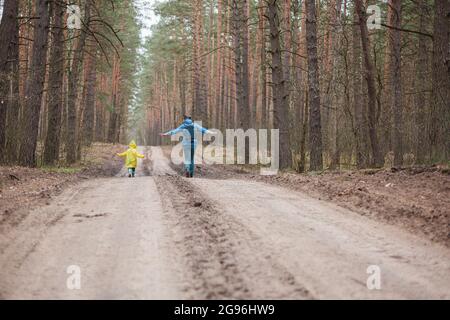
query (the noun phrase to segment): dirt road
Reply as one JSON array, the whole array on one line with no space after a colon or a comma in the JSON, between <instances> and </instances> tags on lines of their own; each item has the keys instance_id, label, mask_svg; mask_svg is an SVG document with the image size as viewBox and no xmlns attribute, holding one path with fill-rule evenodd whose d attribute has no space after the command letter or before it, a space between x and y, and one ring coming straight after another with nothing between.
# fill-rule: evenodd
<instances>
[{"instance_id":1,"label":"dirt road","mask_svg":"<svg viewBox=\"0 0 450 320\"><path fill-rule=\"evenodd\" d=\"M266 298L283 299L364 298L450 298L450 250L399 229L366 218L326 202L317 200L300 193L258 182L233 179L183 178L175 173L159 147L140 150L148 155L147 159L141 162L136 179L124 178L124 170L116 177L89 180L67 190L48 206L33 210L18 226L0 227L0 297L5 299L18 298L93 299L107 298L116 299ZM380 270L380 290L369 290L366 284L369 265ZM66 281L74 275L67 272L70 265L80 271L80 289L69 289Z\"/></svg>"}]
</instances>

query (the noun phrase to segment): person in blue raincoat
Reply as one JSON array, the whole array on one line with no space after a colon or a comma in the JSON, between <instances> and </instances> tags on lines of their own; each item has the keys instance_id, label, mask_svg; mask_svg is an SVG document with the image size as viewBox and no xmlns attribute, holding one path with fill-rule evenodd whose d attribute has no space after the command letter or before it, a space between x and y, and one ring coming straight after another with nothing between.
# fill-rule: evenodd
<instances>
[{"instance_id":1,"label":"person in blue raincoat","mask_svg":"<svg viewBox=\"0 0 450 320\"><path fill-rule=\"evenodd\" d=\"M184 157L185 173L186 177L193 177L194 171L194 166L195 150L197 146L198 142L195 136L195 131L199 131L203 134L210 133L212 132L193 122L191 117L184 115L184 119L182 124L177 128L161 134L163 136L170 136L175 134L179 132L183 132L183 141L182 141Z\"/></svg>"}]
</instances>

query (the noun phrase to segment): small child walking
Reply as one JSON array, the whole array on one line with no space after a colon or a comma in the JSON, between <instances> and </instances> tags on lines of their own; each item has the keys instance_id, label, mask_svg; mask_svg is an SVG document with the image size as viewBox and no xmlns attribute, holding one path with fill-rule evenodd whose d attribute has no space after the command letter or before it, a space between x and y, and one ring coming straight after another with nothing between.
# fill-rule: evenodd
<instances>
[{"instance_id":1,"label":"small child walking","mask_svg":"<svg viewBox=\"0 0 450 320\"><path fill-rule=\"evenodd\" d=\"M135 173L137 165L137 158L144 158L145 156L137 152L137 146L134 140L132 140L129 145L129 149L122 153L117 153L117 156L124 157L126 157L125 162L125 164L128 170L128 177L135 177Z\"/></svg>"}]
</instances>

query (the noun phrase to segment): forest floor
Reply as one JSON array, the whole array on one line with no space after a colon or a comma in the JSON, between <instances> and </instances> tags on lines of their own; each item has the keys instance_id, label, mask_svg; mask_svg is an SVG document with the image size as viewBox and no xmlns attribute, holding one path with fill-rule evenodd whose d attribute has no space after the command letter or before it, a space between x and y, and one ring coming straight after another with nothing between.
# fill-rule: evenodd
<instances>
[{"instance_id":1,"label":"forest floor","mask_svg":"<svg viewBox=\"0 0 450 320\"><path fill-rule=\"evenodd\" d=\"M123 164L123 159L115 156L115 153L122 151L126 147L119 145L113 145L109 144L95 143L90 147L85 149L83 153L82 160L78 163L69 167L51 167L29 168L14 166L0 166L0 224L7 220L11 224L17 224L23 219L29 209L44 205L49 205L52 198L58 195L66 188L76 183L95 177L114 176Z\"/></svg>"},{"instance_id":2,"label":"forest floor","mask_svg":"<svg viewBox=\"0 0 450 320\"><path fill-rule=\"evenodd\" d=\"M374 213L371 199L369 208L350 200L339 203L337 193L352 187L367 188L369 195L385 188L393 192L404 179L398 172L392 175L382 171L374 174L346 173L315 176L284 173L277 177L263 177L250 173L248 168L199 166L194 180L181 177L168 158L168 150L157 147L139 148L147 157L140 159L136 179L127 178L125 167L114 176L89 179L69 186L46 205L35 208L19 223L8 228L0 223L0 298L111 299L202 299L219 298L242 299L302 299L347 298L370 299L427 298L450 299L450 250L439 231L434 238L414 230L413 225L406 226L397 220L382 218L382 210L396 210L393 203ZM422 183L445 196L448 179L432 171L429 177L423 172ZM379 267L381 284L380 290L369 290L366 283L370 266ZM80 267L81 290L72 290L67 286L70 266ZM398 190L398 201L409 201L402 194L407 190ZM444 213L449 203L444 201L440 202ZM408 185L420 187L409 180ZM338 182L332 185L333 176ZM355 210L343 207L355 206ZM362 208L371 214L364 214Z\"/></svg>"}]
</instances>

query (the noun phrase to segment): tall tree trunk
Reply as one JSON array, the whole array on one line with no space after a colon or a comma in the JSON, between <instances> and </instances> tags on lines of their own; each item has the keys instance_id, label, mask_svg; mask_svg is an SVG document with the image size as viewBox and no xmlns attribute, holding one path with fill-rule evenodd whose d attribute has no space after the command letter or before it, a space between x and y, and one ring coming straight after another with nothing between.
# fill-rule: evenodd
<instances>
[{"instance_id":1,"label":"tall tree trunk","mask_svg":"<svg viewBox=\"0 0 450 320\"><path fill-rule=\"evenodd\" d=\"M12 42L16 33L16 29L18 28L17 20L19 8L19 1L15 0L5 0L3 7L3 15L1 19L0 30L0 109L0 162L2 161L5 149L6 137L6 121L8 104L9 80L9 75L7 70L11 70L8 60L10 56L12 46Z\"/></svg>"},{"instance_id":2,"label":"tall tree trunk","mask_svg":"<svg viewBox=\"0 0 450 320\"><path fill-rule=\"evenodd\" d=\"M77 101L79 90L78 91L80 77L84 56L84 51L88 30L79 30L78 37L75 47L71 66L68 77L68 117L67 130L66 153L66 161L69 165L75 163L77 159L77 123L78 125L77 116ZM84 24L88 28L90 17L90 8L91 0L86 0Z\"/></svg>"},{"instance_id":3,"label":"tall tree trunk","mask_svg":"<svg viewBox=\"0 0 450 320\"><path fill-rule=\"evenodd\" d=\"M246 0L243 1L233 0L233 13L232 17L233 25L233 38L235 58L234 65L235 69L237 104L238 109L237 120L237 126L243 129L247 129L249 125L249 85L248 62L248 39L247 26L246 5Z\"/></svg>"},{"instance_id":4,"label":"tall tree trunk","mask_svg":"<svg viewBox=\"0 0 450 320\"><path fill-rule=\"evenodd\" d=\"M47 165L54 165L59 159L60 140L63 102L63 89L64 67L64 35L63 20L65 12L64 8L60 3L53 2L53 15L52 38L52 42L50 62L48 102L48 115L47 134L45 140L43 162Z\"/></svg>"},{"instance_id":5,"label":"tall tree trunk","mask_svg":"<svg viewBox=\"0 0 450 320\"><path fill-rule=\"evenodd\" d=\"M179 81L179 89L180 97L181 109L180 111L181 115L185 115L187 111L186 108L187 108L186 101L186 92L187 88L186 88L185 69L181 69L183 70L180 70L180 75L178 79Z\"/></svg>"},{"instance_id":6,"label":"tall tree trunk","mask_svg":"<svg viewBox=\"0 0 450 320\"><path fill-rule=\"evenodd\" d=\"M306 168L306 140L308 128L309 118L308 108L309 104L309 92L308 88L305 88L305 94L304 92L305 99L303 107L301 113L302 111L302 118L304 119L302 124L302 131L300 139L300 151L299 149L300 156L300 160L298 170L300 172L305 172Z\"/></svg>"},{"instance_id":7,"label":"tall tree trunk","mask_svg":"<svg viewBox=\"0 0 450 320\"><path fill-rule=\"evenodd\" d=\"M372 154L371 165L378 167L382 166L383 160L380 152L378 139L376 129L376 108L377 102L375 84L375 72L373 60L370 53L370 44L368 32L366 10L361 0L355 0L355 8L358 13L361 37L362 49L365 67L365 75L367 84L368 98L368 127Z\"/></svg>"},{"instance_id":8,"label":"tall tree trunk","mask_svg":"<svg viewBox=\"0 0 450 320\"><path fill-rule=\"evenodd\" d=\"M236 104L240 112L243 104L242 98L243 98L242 70L243 66L242 57L242 45L243 31L241 28L241 19L240 0L232 0L231 29L233 41L234 61L235 82ZM238 112L237 116L238 126L241 127L241 116Z\"/></svg>"},{"instance_id":9,"label":"tall tree trunk","mask_svg":"<svg viewBox=\"0 0 450 320\"><path fill-rule=\"evenodd\" d=\"M259 22L258 27L261 34L260 59L261 68L260 72L261 100L261 115L260 128L268 128L267 105L267 79L266 56L266 30L265 32L266 24L266 11L267 11L263 5L264 0L260 0L258 11L259 11Z\"/></svg>"},{"instance_id":10,"label":"tall tree trunk","mask_svg":"<svg viewBox=\"0 0 450 320\"><path fill-rule=\"evenodd\" d=\"M226 60L224 56L222 59L221 66L222 64L221 71L221 86L220 93L221 91L220 102L220 114L218 120L219 120L217 126L220 130L224 131L226 127L227 113L227 104L228 98L227 83L226 68L225 66Z\"/></svg>"},{"instance_id":11,"label":"tall tree trunk","mask_svg":"<svg viewBox=\"0 0 450 320\"><path fill-rule=\"evenodd\" d=\"M111 85L111 103L112 109L110 113L107 140L109 143L113 143L117 142L116 135L117 130L118 132L119 126L119 115L120 111L119 102L120 101L119 96L120 67L120 57L114 56Z\"/></svg>"},{"instance_id":12,"label":"tall tree trunk","mask_svg":"<svg viewBox=\"0 0 450 320\"><path fill-rule=\"evenodd\" d=\"M393 51L395 34L396 30L392 28L387 28L385 41L386 43L384 54L384 68L382 81L380 81L381 86L381 98L380 96L381 109L379 122L380 136L383 143L380 147L380 152L384 155L393 150L393 140L394 135L393 130L394 92L394 69L393 65L395 60ZM392 26L395 22L397 13L392 4L392 0L389 0L387 7L387 17L388 25Z\"/></svg>"},{"instance_id":13,"label":"tall tree trunk","mask_svg":"<svg viewBox=\"0 0 450 320\"><path fill-rule=\"evenodd\" d=\"M115 143L116 141L115 142L116 136L115 138L115 133L117 129L118 115L116 112L111 112L110 114L108 130L108 137L107 141L110 143Z\"/></svg>"},{"instance_id":14,"label":"tall tree trunk","mask_svg":"<svg viewBox=\"0 0 450 320\"><path fill-rule=\"evenodd\" d=\"M103 101L99 100L96 104L95 119L95 141L99 141L103 142L105 140L104 129L105 118ZM106 83L105 77L107 77L103 74L100 75L99 84L99 91L104 92L105 88L105 81Z\"/></svg>"},{"instance_id":15,"label":"tall tree trunk","mask_svg":"<svg viewBox=\"0 0 450 320\"><path fill-rule=\"evenodd\" d=\"M250 125L250 118L249 87L250 89L249 80L249 44L248 21L248 0L242 0L241 11L240 29L242 30L242 75L241 73L242 81L241 80L242 88L242 104L240 107L239 127L244 129L248 129Z\"/></svg>"},{"instance_id":16,"label":"tall tree trunk","mask_svg":"<svg viewBox=\"0 0 450 320\"><path fill-rule=\"evenodd\" d=\"M291 70L291 49L292 45L291 22L291 0L284 0L283 7L283 14L284 48L283 60L284 66L284 77L286 85L288 92L290 92ZM288 106L290 103L288 100Z\"/></svg>"},{"instance_id":17,"label":"tall tree trunk","mask_svg":"<svg viewBox=\"0 0 450 320\"><path fill-rule=\"evenodd\" d=\"M202 56L203 52L203 0L195 0L193 8L194 19L193 23L194 27L193 34L193 83L194 89L192 110L195 120L202 121L203 125L207 125L208 119L207 108L208 110L206 92L206 80L204 72L205 70L205 57Z\"/></svg>"},{"instance_id":18,"label":"tall tree trunk","mask_svg":"<svg viewBox=\"0 0 450 320\"><path fill-rule=\"evenodd\" d=\"M36 150L39 125L39 121L46 69L48 40L49 18L50 20L49 3L47 0L36 0L36 14L39 18L34 20L34 25L33 50L29 72L26 84L25 95L25 106L23 114L21 127L22 129L22 136L19 154L19 164L26 166L36 166Z\"/></svg>"},{"instance_id":19,"label":"tall tree trunk","mask_svg":"<svg viewBox=\"0 0 450 320\"><path fill-rule=\"evenodd\" d=\"M392 78L393 106L394 121L393 132L394 162L394 166L401 166L403 163L403 131L402 92L401 61L401 35L399 30L401 27L401 0L390 0L389 2L390 6L394 12L390 24L397 29L393 29L392 50L392 66L393 74Z\"/></svg>"},{"instance_id":20,"label":"tall tree trunk","mask_svg":"<svg viewBox=\"0 0 450 320\"><path fill-rule=\"evenodd\" d=\"M293 101L294 114L293 125L294 149L296 163L294 168L299 172L304 172L305 164L301 159L305 159L305 155L301 153L305 151L304 145L307 138L303 135L307 133L305 130L306 126L305 103L305 74L304 76L306 53L306 38L305 31L306 27L305 10L305 0L300 4L300 0L294 0L293 3L294 12L293 39L293 52L295 53L293 61L294 66L293 71L293 86L294 90Z\"/></svg>"},{"instance_id":21,"label":"tall tree trunk","mask_svg":"<svg viewBox=\"0 0 450 320\"><path fill-rule=\"evenodd\" d=\"M322 145L321 118L320 109L319 75L318 61L317 44L316 5L315 0L306 0L306 36L308 59L308 66L309 108L309 118L310 128L309 135L310 157L310 171L323 170Z\"/></svg>"},{"instance_id":22,"label":"tall tree trunk","mask_svg":"<svg viewBox=\"0 0 450 320\"><path fill-rule=\"evenodd\" d=\"M282 59L280 37L280 26L278 10L278 0L268 0L268 17L270 29L270 39L272 58L272 64L273 100L273 126L275 129L279 129L279 166L281 170L291 166L291 159L290 144L289 129L288 114L289 110L288 101L288 94L284 77Z\"/></svg>"},{"instance_id":23,"label":"tall tree trunk","mask_svg":"<svg viewBox=\"0 0 450 320\"><path fill-rule=\"evenodd\" d=\"M5 155L4 159L7 163L12 164L17 162L17 153L18 155L17 142L20 137L18 136L19 130L20 95L19 88L19 68L20 64L19 49L19 24L17 19L16 21L17 26L14 31L14 37L11 44L10 56L11 64L10 75L11 79L10 90L7 109L7 118Z\"/></svg>"},{"instance_id":24,"label":"tall tree trunk","mask_svg":"<svg viewBox=\"0 0 450 320\"><path fill-rule=\"evenodd\" d=\"M215 91L215 104L214 119L213 124L216 128L220 126L220 117L223 106L222 101L222 96L225 94L222 90L222 54L221 56L223 43L222 40L222 26L223 4L224 0L218 0L217 22L216 45L217 50L216 57Z\"/></svg>"},{"instance_id":25,"label":"tall tree trunk","mask_svg":"<svg viewBox=\"0 0 450 320\"><path fill-rule=\"evenodd\" d=\"M330 149L331 153L330 169L332 170L339 169L340 163L339 132L338 122L339 120L339 100L342 96L342 94L336 95L336 86L341 82L338 78L338 65L342 45L341 42L341 35L343 32L341 21L342 0L332 0L330 6L330 18L331 25L329 29L329 41L325 44L329 46L329 54L326 69L329 74L329 81L327 84L327 91L325 95L326 103L325 101L326 110L328 110L330 115L328 124Z\"/></svg>"},{"instance_id":26,"label":"tall tree trunk","mask_svg":"<svg viewBox=\"0 0 450 320\"><path fill-rule=\"evenodd\" d=\"M6 70L6 66L8 58L9 47L14 37L15 31L17 27L17 20L19 9L19 1L15 0L5 0L3 4L3 13L1 17L0 32L0 43L2 44L0 47L0 71L4 72Z\"/></svg>"},{"instance_id":27,"label":"tall tree trunk","mask_svg":"<svg viewBox=\"0 0 450 320\"><path fill-rule=\"evenodd\" d=\"M418 35L418 46L417 59L415 64L416 74L415 73L416 81L415 110L416 139L415 152L415 159L417 164L421 164L425 163L425 158L429 150L428 132L426 125L426 119L428 115L427 105L428 99L427 95L428 87L426 81L428 70L428 60L427 37L423 35ZM419 16L419 30L425 30L427 15L426 16L427 11L426 0L418 0L417 9Z\"/></svg>"},{"instance_id":28,"label":"tall tree trunk","mask_svg":"<svg viewBox=\"0 0 450 320\"><path fill-rule=\"evenodd\" d=\"M364 156L364 151L365 145L364 140L365 134L364 136L365 115L363 105L363 86L361 74L362 74L361 47L361 39L359 23L359 18L355 9L353 15L352 38L352 52L353 70L352 74L353 82L353 105L355 146L356 167L360 169L366 166L367 160Z\"/></svg>"},{"instance_id":29,"label":"tall tree trunk","mask_svg":"<svg viewBox=\"0 0 450 320\"><path fill-rule=\"evenodd\" d=\"M92 144L94 132L94 123L95 105L96 97L97 63L97 56L96 49L94 45L92 45L91 53L92 55L89 60L87 67L86 92L86 102L83 115L83 143L85 146L89 146Z\"/></svg>"},{"instance_id":30,"label":"tall tree trunk","mask_svg":"<svg viewBox=\"0 0 450 320\"><path fill-rule=\"evenodd\" d=\"M450 62L449 43L450 21L449 17L450 11L450 2L447 0L435 0L434 26L433 41L432 89L432 110L430 127L432 128L430 137L431 142L432 160L440 160L449 159L450 155L450 109L449 105L450 97Z\"/></svg>"}]
</instances>

